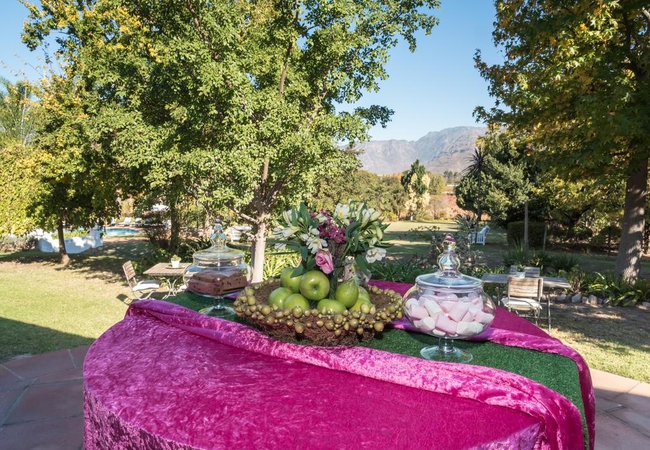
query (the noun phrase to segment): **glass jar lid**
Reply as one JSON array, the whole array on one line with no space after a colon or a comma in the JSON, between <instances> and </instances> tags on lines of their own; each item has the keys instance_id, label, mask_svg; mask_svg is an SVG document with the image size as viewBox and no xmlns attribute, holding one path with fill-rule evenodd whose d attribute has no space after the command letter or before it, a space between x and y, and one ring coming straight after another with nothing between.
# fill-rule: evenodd
<instances>
[{"instance_id":1,"label":"glass jar lid","mask_svg":"<svg viewBox=\"0 0 650 450\"><path fill-rule=\"evenodd\" d=\"M456 245L452 235L447 235L443 242L445 249L438 259L439 271L431 274L424 274L416 277L416 284L421 287L456 289L461 290L470 290L480 288L483 282L479 279L465 275L459 272L460 260L455 251Z\"/></svg>"},{"instance_id":2,"label":"glass jar lid","mask_svg":"<svg viewBox=\"0 0 650 450\"><path fill-rule=\"evenodd\" d=\"M226 236L222 229L221 223L214 226L214 231L210 238L212 245L209 249L199 251L193 254L195 264L202 266L209 266L232 265L238 264L242 261L244 254L242 251L230 248L226 246Z\"/></svg>"}]
</instances>

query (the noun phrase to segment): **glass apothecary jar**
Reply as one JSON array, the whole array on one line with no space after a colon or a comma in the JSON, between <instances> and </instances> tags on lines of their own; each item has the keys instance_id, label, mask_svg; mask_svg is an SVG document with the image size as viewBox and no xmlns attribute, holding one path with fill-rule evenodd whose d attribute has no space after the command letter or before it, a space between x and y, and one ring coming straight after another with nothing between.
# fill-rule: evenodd
<instances>
[{"instance_id":1,"label":"glass apothecary jar","mask_svg":"<svg viewBox=\"0 0 650 450\"><path fill-rule=\"evenodd\" d=\"M453 343L454 339L463 339L478 335L486 330L494 320L495 306L492 300L483 290L481 280L459 273L460 261L455 252L455 243L449 235L445 240L446 248L437 261L441 271L430 274L424 274L416 277L415 284L404 296L404 314L412 325L419 331L439 338L438 345L423 348L420 353L425 358L453 362L469 362L472 358L471 352L455 347Z\"/></svg>"},{"instance_id":2,"label":"glass apothecary jar","mask_svg":"<svg viewBox=\"0 0 650 450\"><path fill-rule=\"evenodd\" d=\"M233 309L225 305L223 296L243 289L251 279L251 267L243 261L244 252L226 247L226 237L220 225L216 225L211 238L212 246L208 249L193 253L193 263L186 268L183 277L187 291L203 296L215 299L215 305L199 311L204 314L220 316L230 316L235 314Z\"/></svg>"}]
</instances>

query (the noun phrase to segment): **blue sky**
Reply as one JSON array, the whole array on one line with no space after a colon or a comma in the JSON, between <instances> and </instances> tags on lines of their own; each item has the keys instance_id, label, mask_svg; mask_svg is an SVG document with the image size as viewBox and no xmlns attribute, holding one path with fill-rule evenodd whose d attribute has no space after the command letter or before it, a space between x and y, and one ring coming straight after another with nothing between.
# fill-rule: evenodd
<instances>
[{"instance_id":1,"label":"blue sky","mask_svg":"<svg viewBox=\"0 0 650 450\"><path fill-rule=\"evenodd\" d=\"M488 62L499 62L501 58L492 45L491 36L494 18L493 0L442 0L442 8L433 12L441 20L430 36L420 35L417 52L409 53L407 45L401 45L391 51L391 59L387 67L389 79L384 81L379 92L365 95L359 105L377 104L389 107L395 111L391 122L385 130L378 126L371 131L373 139L397 139L416 140L429 132L456 126L479 126L471 114L477 105L489 106L493 103L487 92L487 84L474 68L473 57L476 50L480 48ZM0 21L0 75L12 80L22 77L33 79L39 78L38 67L43 65L41 51L30 52L21 41L22 24L27 17L26 9L16 0L1 0Z\"/></svg>"}]
</instances>

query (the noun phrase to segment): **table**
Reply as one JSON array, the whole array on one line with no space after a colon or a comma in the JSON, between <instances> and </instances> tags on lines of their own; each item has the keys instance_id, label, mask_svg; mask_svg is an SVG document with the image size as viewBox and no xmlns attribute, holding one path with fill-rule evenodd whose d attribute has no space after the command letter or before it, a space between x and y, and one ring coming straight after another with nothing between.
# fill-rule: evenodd
<instances>
[{"instance_id":1,"label":"table","mask_svg":"<svg viewBox=\"0 0 650 450\"><path fill-rule=\"evenodd\" d=\"M544 287L551 289L570 289L571 286L566 278L558 277L543 277L544 281ZM506 285L510 274L494 273L487 273L482 276L482 281L485 283L490 283L495 284Z\"/></svg>"},{"instance_id":2,"label":"table","mask_svg":"<svg viewBox=\"0 0 650 450\"><path fill-rule=\"evenodd\" d=\"M189 266L189 263L181 263L178 268L172 268L170 262L160 262L143 272L146 275L156 278L160 278L166 281L168 287L168 291L163 298L164 299L177 295L178 291L176 284L182 277L186 268Z\"/></svg>"},{"instance_id":3,"label":"table","mask_svg":"<svg viewBox=\"0 0 650 450\"><path fill-rule=\"evenodd\" d=\"M500 309L485 342L461 344L499 348L513 353L515 366L521 352L556 361L547 365L548 372L557 371L562 362L574 368L551 379L581 381L576 406L561 394L515 373L489 367L434 362L373 348L359 346L326 348L280 343L242 324L203 316L186 308L159 300L143 300L132 305L125 319L112 327L89 348L84 367L85 391L85 449L155 448L174 449L207 448L370 448L377 449L424 448L593 448L594 404L588 370L579 355L524 320ZM389 345L393 335L410 339L416 353L428 337L394 329L373 342L379 347ZM584 411L588 445L584 445L580 411Z\"/></svg>"}]
</instances>

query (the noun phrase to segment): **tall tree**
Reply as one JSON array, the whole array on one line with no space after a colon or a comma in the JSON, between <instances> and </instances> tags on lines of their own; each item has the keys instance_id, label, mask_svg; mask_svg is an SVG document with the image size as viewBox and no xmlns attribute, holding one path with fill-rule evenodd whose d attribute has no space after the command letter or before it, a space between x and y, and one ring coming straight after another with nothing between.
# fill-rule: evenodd
<instances>
[{"instance_id":1,"label":"tall tree","mask_svg":"<svg viewBox=\"0 0 650 450\"><path fill-rule=\"evenodd\" d=\"M35 171L38 178L38 191L30 203L31 217L43 228L57 230L60 262L66 265L69 261L64 242L64 231L66 227L90 227L117 213L116 187L124 172L114 158L104 148L112 133L99 121L88 118L100 116L94 111L102 106L96 95L88 94L77 78L54 75L45 83L38 108L41 119L34 138L36 167Z\"/></svg>"},{"instance_id":2,"label":"tall tree","mask_svg":"<svg viewBox=\"0 0 650 450\"><path fill-rule=\"evenodd\" d=\"M88 82L102 86L103 97L140 113L145 121L170 129L170 136L160 145L161 155L174 152L185 176L186 191L217 207L226 206L253 225L253 281L261 280L267 227L275 213L288 204L308 197L321 177L347 171L356 164L352 151L339 149L338 142L352 143L367 138L367 130L374 124L386 122L392 112L384 107L359 108L352 112L337 112L338 103L355 103L366 91L376 91L387 74L384 68L389 50L404 38L412 51L416 49L416 33L422 29L428 34L438 21L423 11L424 7L438 7L439 0L328 1L264 0L240 2L197 0L144 1L118 0L65 0L42 2L44 7L30 6L31 21L26 30L34 46L54 30L63 30L62 52L77 54L79 75Z\"/></svg>"},{"instance_id":3,"label":"tall tree","mask_svg":"<svg viewBox=\"0 0 650 450\"><path fill-rule=\"evenodd\" d=\"M16 234L23 234L31 230L35 226L28 213L28 206L35 193L37 181L34 171L33 154L34 150L31 144L36 118L34 107L35 101L34 89L27 81L19 81L15 83L0 77L0 192L0 235L11 233Z\"/></svg>"},{"instance_id":4,"label":"tall tree","mask_svg":"<svg viewBox=\"0 0 650 450\"><path fill-rule=\"evenodd\" d=\"M487 163L485 153L481 146L476 146L469 159L469 164L464 171L465 176L475 179L477 184L477 196L475 201L477 216L477 227L480 223L482 218L481 203L481 199L483 192L483 179L490 169L489 165Z\"/></svg>"},{"instance_id":5,"label":"tall tree","mask_svg":"<svg viewBox=\"0 0 650 450\"><path fill-rule=\"evenodd\" d=\"M33 136L35 121L35 115L33 114L34 98L34 89L29 82L22 80L12 83L6 79L0 76L0 143L10 140L25 146Z\"/></svg>"},{"instance_id":6,"label":"tall tree","mask_svg":"<svg viewBox=\"0 0 650 450\"><path fill-rule=\"evenodd\" d=\"M409 170L404 172L400 180L403 187L407 194L407 199L405 205L409 219L413 220L417 212L428 206L430 198L429 189L430 179L424 166L419 163L417 159L411 166Z\"/></svg>"},{"instance_id":7,"label":"tall tree","mask_svg":"<svg viewBox=\"0 0 650 450\"><path fill-rule=\"evenodd\" d=\"M497 14L493 36L495 45L503 49L505 56L503 64L488 65L477 52L476 62L481 74L490 84L490 93L500 102L493 109L477 108L478 116L492 123L508 125L510 131L527 137L532 147L538 149L538 156L547 163L547 167L577 180L598 177L604 181L622 179L626 182L623 226L615 272L628 279L639 276L648 181L648 166L650 151L650 88L647 62L650 55L650 13L644 0L606 1L579 0L572 2L560 0L542 0L531 2L516 0L495 1Z\"/></svg>"}]
</instances>

